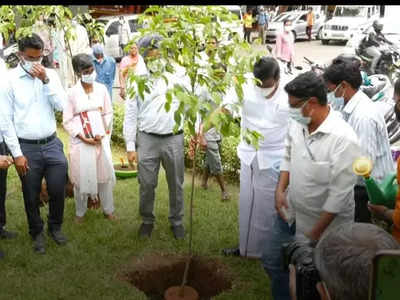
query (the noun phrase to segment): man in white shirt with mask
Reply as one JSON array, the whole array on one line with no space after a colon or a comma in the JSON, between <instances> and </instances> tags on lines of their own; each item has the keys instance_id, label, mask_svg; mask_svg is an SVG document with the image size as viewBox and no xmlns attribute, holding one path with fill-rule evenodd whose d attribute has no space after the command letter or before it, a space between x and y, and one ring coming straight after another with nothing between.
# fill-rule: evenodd
<instances>
[{"instance_id":1,"label":"man in white shirt with mask","mask_svg":"<svg viewBox=\"0 0 400 300\"><path fill-rule=\"evenodd\" d=\"M285 152L280 168L280 176L275 198L275 205L279 214L274 221L282 226L285 221L295 226L296 238L302 240L308 240L315 244L324 234L333 230L339 225L353 221L354 210L353 191L357 178L352 169L353 162L361 153L358 139L353 129L341 118L340 114L333 110L327 103L326 89L323 80L312 72L307 72L298 76L284 87L289 96L290 115L293 120L290 124L285 143ZM278 240L281 244L292 241L291 237L279 235L277 231L275 237L271 238L275 250L270 256L276 261L267 261L267 263L273 265L278 269L281 263L277 259L280 253ZM281 277L280 284L288 287L288 279L287 274ZM287 293L273 299L290 299Z\"/></svg>"}]
</instances>

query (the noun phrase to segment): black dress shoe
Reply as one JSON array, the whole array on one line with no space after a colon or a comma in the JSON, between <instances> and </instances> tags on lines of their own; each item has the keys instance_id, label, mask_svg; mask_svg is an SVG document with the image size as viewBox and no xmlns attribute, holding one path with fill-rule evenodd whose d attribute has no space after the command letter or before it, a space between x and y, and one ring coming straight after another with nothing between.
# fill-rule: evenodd
<instances>
[{"instance_id":1,"label":"black dress shoe","mask_svg":"<svg viewBox=\"0 0 400 300\"><path fill-rule=\"evenodd\" d=\"M67 242L68 241L64 234L60 231L62 230L49 230L48 233L51 238L59 245L65 245Z\"/></svg>"},{"instance_id":2,"label":"black dress shoe","mask_svg":"<svg viewBox=\"0 0 400 300\"><path fill-rule=\"evenodd\" d=\"M226 248L222 250L222 254L225 256L240 256L240 250L237 246L236 248Z\"/></svg>"},{"instance_id":3,"label":"black dress shoe","mask_svg":"<svg viewBox=\"0 0 400 300\"><path fill-rule=\"evenodd\" d=\"M182 225L178 225L174 226L171 226L171 229L174 235L175 239L184 239L185 232L184 231L184 226Z\"/></svg>"},{"instance_id":4,"label":"black dress shoe","mask_svg":"<svg viewBox=\"0 0 400 300\"><path fill-rule=\"evenodd\" d=\"M0 230L0 238L3 239L13 239L17 237L17 233L16 232L8 231L4 229Z\"/></svg>"},{"instance_id":5,"label":"black dress shoe","mask_svg":"<svg viewBox=\"0 0 400 300\"><path fill-rule=\"evenodd\" d=\"M154 224L148 224L142 223L139 229L138 233L140 237L146 237L150 238L154 227Z\"/></svg>"},{"instance_id":6,"label":"black dress shoe","mask_svg":"<svg viewBox=\"0 0 400 300\"><path fill-rule=\"evenodd\" d=\"M45 254L45 237L42 231L41 233L36 236L33 240L34 240L33 244L33 248L36 253L41 254Z\"/></svg>"}]
</instances>

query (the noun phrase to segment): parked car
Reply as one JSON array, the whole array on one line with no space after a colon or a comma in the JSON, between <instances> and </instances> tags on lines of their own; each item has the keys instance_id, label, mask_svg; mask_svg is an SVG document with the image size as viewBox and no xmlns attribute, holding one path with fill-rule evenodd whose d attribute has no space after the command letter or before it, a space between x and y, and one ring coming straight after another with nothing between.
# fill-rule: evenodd
<instances>
[{"instance_id":1,"label":"parked car","mask_svg":"<svg viewBox=\"0 0 400 300\"><path fill-rule=\"evenodd\" d=\"M345 42L350 39L359 32L371 25L374 20L378 18L380 13L379 6L375 5L366 5L362 6L350 5L338 5L335 9L333 16L323 27L321 34L321 41L324 45L328 44L330 40L333 40Z\"/></svg>"},{"instance_id":2,"label":"parked car","mask_svg":"<svg viewBox=\"0 0 400 300\"><path fill-rule=\"evenodd\" d=\"M284 12L277 16L269 23L268 28L266 35L266 40L270 42L274 42L278 33L283 30L283 22L287 20L291 20L293 27L293 34L295 39L307 38L306 30L307 24L307 15L308 11L292 11L288 12ZM318 12L314 12L315 18L315 22L312 28L312 34L318 38L320 34L322 27L327 17L323 14Z\"/></svg>"},{"instance_id":3,"label":"parked car","mask_svg":"<svg viewBox=\"0 0 400 300\"><path fill-rule=\"evenodd\" d=\"M400 47L400 28L398 25L398 20L394 18L382 18L381 21L383 25L383 29L382 32L389 41ZM362 31L359 31L354 34L352 38L348 40L344 49L344 53L355 54L355 50L359 47L362 40L372 29L373 31L372 24Z\"/></svg>"},{"instance_id":4,"label":"parked car","mask_svg":"<svg viewBox=\"0 0 400 300\"><path fill-rule=\"evenodd\" d=\"M96 19L101 23L105 24L104 31L104 50L106 55L114 57L118 62L123 55L120 45L119 36L120 16L106 16ZM124 31L128 32L129 40L133 39L137 35L139 35L138 29L141 25L138 22L139 14L134 14L132 15L122 15L123 22L122 23L122 27Z\"/></svg>"}]
</instances>

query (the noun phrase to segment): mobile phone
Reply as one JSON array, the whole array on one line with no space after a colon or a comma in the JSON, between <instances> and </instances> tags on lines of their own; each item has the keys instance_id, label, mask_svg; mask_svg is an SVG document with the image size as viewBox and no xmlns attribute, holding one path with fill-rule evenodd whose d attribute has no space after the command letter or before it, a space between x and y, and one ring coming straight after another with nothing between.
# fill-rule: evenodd
<instances>
[{"instance_id":1,"label":"mobile phone","mask_svg":"<svg viewBox=\"0 0 400 300\"><path fill-rule=\"evenodd\" d=\"M369 300L394 300L399 299L400 273L400 250L379 250L373 260L373 266L370 281Z\"/></svg>"}]
</instances>

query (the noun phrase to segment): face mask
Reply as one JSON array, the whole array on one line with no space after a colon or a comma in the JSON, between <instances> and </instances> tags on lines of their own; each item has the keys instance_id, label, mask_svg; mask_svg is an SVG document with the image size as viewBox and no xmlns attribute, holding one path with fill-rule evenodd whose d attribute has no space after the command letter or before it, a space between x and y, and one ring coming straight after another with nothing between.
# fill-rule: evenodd
<instances>
[{"instance_id":1,"label":"face mask","mask_svg":"<svg viewBox=\"0 0 400 300\"><path fill-rule=\"evenodd\" d=\"M395 103L394 110L396 117L396 119L399 123L400 121L400 110L396 104Z\"/></svg>"},{"instance_id":2,"label":"face mask","mask_svg":"<svg viewBox=\"0 0 400 300\"><path fill-rule=\"evenodd\" d=\"M341 85L340 83L335 89L334 91L330 92L327 96L328 104L329 104L336 110L340 110L344 105L344 98L343 96L339 97L336 97L335 94L337 90Z\"/></svg>"},{"instance_id":3,"label":"face mask","mask_svg":"<svg viewBox=\"0 0 400 300\"><path fill-rule=\"evenodd\" d=\"M165 68L165 64L162 60L158 59L156 59L154 60L150 61L147 63L147 67L150 72L153 73L159 72L163 72Z\"/></svg>"},{"instance_id":4,"label":"face mask","mask_svg":"<svg viewBox=\"0 0 400 300\"><path fill-rule=\"evenodd\" d=\"M272 94L272 93L275 89L276 85L275 87L275 83L272 87L266 88L260 88L261 92L264 97L267 97Z\"/></svg>"},{"instance_id":5,"label":"face mask","mask_svg":"<svg viewBox=\"0 0 400 300\"><path fill-rule=\"evenodd\" d=\"M292 26L288 25L290 26L284 26L284 30L287 32L289 32L293 30L293 26Z\"/></svg>"},{"instance_id":6,"label":"face mask","mask_svg":"<svg viewBox=\"0 0 400 300\"><path fill-rule=\"evenodd\" d=\"M103 61L103 59L96 59L99 64L101 64Z\"/></svg>"},{"instance_id":7,"label":"face mask","mask_svg":"<svg viewBox=\"0 0 400 300\"><path fill-rule=\"evenodd\" d=\"M23 67L25 70L25 71L29 73L32 69L34 64L41 64L42 60L42 58L41 58L37 61L28 61L24 59L23 60Z\"/></svg>"},{"instance_id":8,"label":"face mask","mask_svg":"<svg viewBox=\"0 0 400 300\"><path fill-rule=\"evenodd\" d=\"M309 101L306 101L301 107L297 108L295 108L289 107L289 114L292 119L304 125L306 125L310 124L311 120L311 117L307 117L303 116L302 111L302 110L307 103Z\"/></svg>"},{"instance_id":9,"label":"face mask","mask_svg":"<svg viewBox=\"0 0 400 300\"><path fill-rule=\"evenodd\" d=\"M92 84L95 80L96 76L96 72L94 70L92 73L87 75L83 74L81 80L83 82L88 84Z\"/></svg>"}]
</instances>

